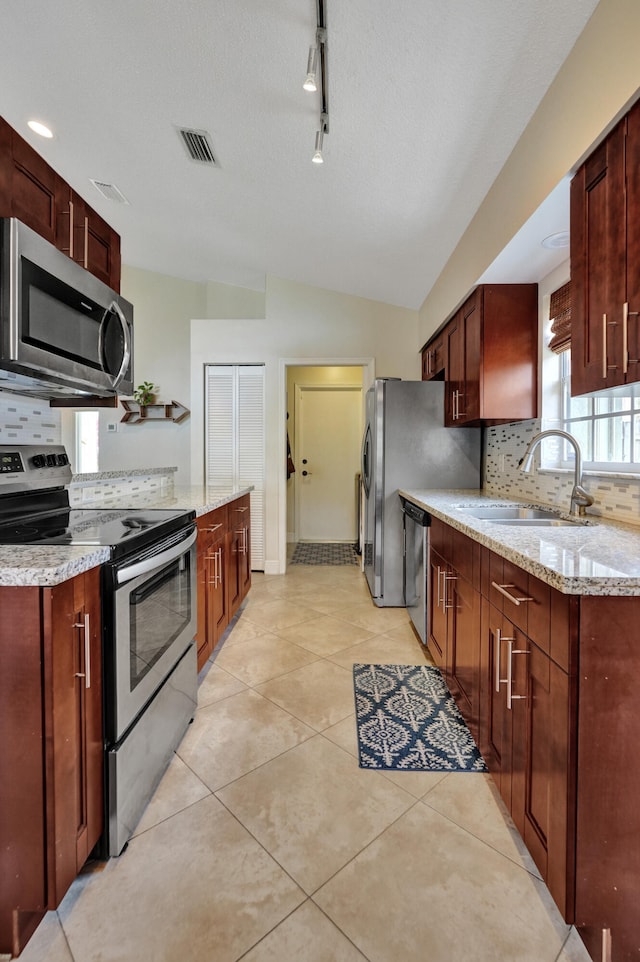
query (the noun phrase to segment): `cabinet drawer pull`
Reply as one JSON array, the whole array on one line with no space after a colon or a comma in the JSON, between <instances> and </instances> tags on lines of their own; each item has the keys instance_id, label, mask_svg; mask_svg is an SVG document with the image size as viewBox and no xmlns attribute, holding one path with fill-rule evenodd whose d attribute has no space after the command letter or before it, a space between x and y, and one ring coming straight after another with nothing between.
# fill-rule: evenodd
<instances>
[{"instance_id":1,"label":"cabinet drawer pull","mask_svg":"<svg viewBox=\"0 0 640 962\"><path fill-rule=\"evenodd\" d=\"M236 511L240 512L244 512L248 510L248 506L244 505L246 506L240 506L235 509Z\"/></svg>"},{"instance_id":2,"label":"cabinet drawer pull","mask_svg":"<svg viewBox=\"0 0 640 962\"><path fill-rule=\"evenodd\" d=\"M85 688L88 689L91 687L91 659L90 636L90 614L86 613L82 622L74 623L72 627L82 629L84 633L84 651L85 671L76 673L76 677L85 677Z\"/></svg>"},{"instance_id":3,"label":"cabinet drawer pull","mask_svg":"<svg viewBox=\"0 0 640 962\"><path fill-rule=\"evenodd\" d=\"M534 598L526 596L513 596L507 589L515 589L515 585L511 584L500 585L495 582L491 582L492 586L510 601L518 606L523 603L534 601Z\"/></svg>"},{"instance_id":4,"label":"cabinet drawer pull","mask_svg":"<svg viewBox=\"0 0 640 962\"><path fill-rule=\"evenodd\" d=\"M223 527L223 523L219 523L209 527L205 528L204 530L212 533L219 529L219 528Z\"/></svg>"}]
</instances>

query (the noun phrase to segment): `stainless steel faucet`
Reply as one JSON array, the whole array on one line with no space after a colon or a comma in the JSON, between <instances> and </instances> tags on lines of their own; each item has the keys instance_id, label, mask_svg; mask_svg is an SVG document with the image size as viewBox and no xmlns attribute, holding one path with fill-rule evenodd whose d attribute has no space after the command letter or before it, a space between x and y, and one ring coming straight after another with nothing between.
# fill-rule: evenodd
<instances>
[{"instance_id":1,"label":"stainless steel faucet","mask_svg":"<svg viewBox=\"0 0 640 962\"><path fill-rule=\"evenodd\" d=\"M580 447L576 439L570 434L562 430L550 429L537 434L529 443L520 464L521 470L528 473L531 469L534 451L546 437L557 436L567 441L573 446L575 453L575 466L574 485L571 493L570 514L577 516L584 516L586 507L594 504L594 498L582 487L582 460Z\"/></svg>"}]
</instances>

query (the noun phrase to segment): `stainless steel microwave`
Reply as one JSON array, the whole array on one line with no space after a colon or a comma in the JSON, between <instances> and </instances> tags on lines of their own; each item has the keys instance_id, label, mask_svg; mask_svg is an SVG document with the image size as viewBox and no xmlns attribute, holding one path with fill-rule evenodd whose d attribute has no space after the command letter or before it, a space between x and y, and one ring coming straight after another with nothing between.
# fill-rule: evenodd
<instances>
[{"instance_id":1,"label":"stainless steel microwave","mask_svg":"<svg viewBox=\"0 0 640 962\"><path fill-rule=\"evenodd\" d=\"M77 396L80 404L83 395L113 396L118 393L131 394L133 390L133 308L131 304L32 230L15 218L0 218L0 389L46 399Z\"/></svg>"}]
</instances>

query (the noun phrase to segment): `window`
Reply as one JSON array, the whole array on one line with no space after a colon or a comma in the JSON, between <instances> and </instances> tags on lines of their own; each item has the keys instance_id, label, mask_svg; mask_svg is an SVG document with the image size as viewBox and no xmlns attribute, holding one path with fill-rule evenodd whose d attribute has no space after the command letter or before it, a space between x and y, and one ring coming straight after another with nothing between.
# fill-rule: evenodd
<instances>
[{"instance_id":1,"label":"window","mask_svg":"<svg viewBox=\"0 0 640 962\"><path fill-rule=\"evenodd\" d=\"M83 411L76 413L76 454L75 473L93 473L98 471L99 441L99 411Z\"/></svg>"},{"instance_id":2,"label":"window","mask_svg":"<svg viewBox=\"0 0 640 962\"><path fill-rule=\"evenodd\" d=\"M585 469L612 473L640 473L640 385L628 385L597 396L571 397L570 388L571 367L568 349L558 356L560 385L561 428L574 436L580 445ZM556 446L555 458L557 466L572 466L574 458L573 449L560 441Z\"/></svg>"}]
</instances>

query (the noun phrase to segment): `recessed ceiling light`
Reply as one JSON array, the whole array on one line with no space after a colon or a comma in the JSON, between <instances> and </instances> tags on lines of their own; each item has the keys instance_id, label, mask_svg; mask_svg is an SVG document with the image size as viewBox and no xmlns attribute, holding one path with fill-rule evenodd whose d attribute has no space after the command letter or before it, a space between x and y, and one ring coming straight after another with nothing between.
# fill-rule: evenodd
<instances>
[{"instance_id":1,"label":"recessed ceiling light","mask_svg":"<svg viewBox=\"0 0 640 962\"><path fill-rule=\"evenodd\" d=\"M556 249L568 247L570 240L570 236L568 231L560 231L562 232L557 232L546 237L541 241L541 246L547 249Z\"/></svg>"},{"instance_id":2,"label":"recessed ceiling light","mask_svg":"<svg viewBox=\"0 0 640 962\"><path fill-rule=\"evenodd\" d=\"M38 121L32 120L28 121L28 125L31 130L37 134L41 136L49 139L53 137L53 133L50 128Z\"/></svg>"}]
</instances>

